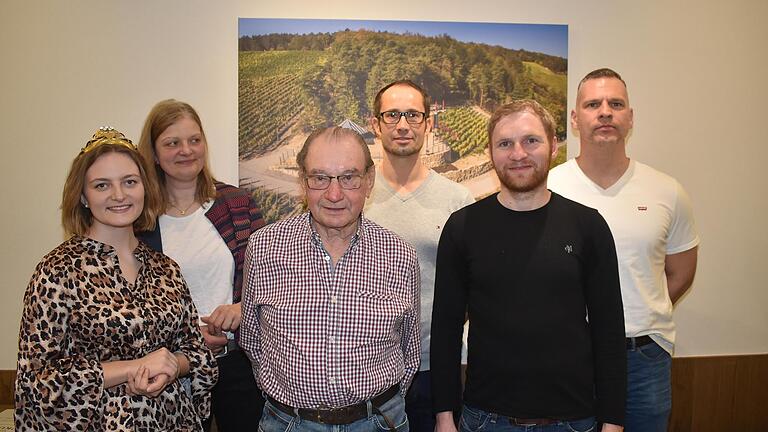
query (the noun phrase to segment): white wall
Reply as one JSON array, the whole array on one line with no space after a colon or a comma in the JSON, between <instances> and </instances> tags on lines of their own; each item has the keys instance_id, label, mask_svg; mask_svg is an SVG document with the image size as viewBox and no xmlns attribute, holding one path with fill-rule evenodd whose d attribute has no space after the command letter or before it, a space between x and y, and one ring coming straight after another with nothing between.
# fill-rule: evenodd
<instances>
[{"instance_id":1,"label":"white wall","mask_svg":"<svg viewBox=\"0 0 768 432\"><path fill-rule=\"evenodd\" d=\"M762 166L767 156L762 108L768 99L767 75L768 3L759 0L644 2L477 0L471 2L422 0L416 9L400 2L386 9L381 2L333 1L331 8L318 1L286 0L281 2L133 1L38 1L3 0L0 24L0 143L4 152L0 164L2 196L0 268L0 369L15 368L16 342L23 292L37 261L62 240L58 210L61 188L70 162L96 127L111 124L136 140L144 117L154 102L171 96L189 102L200 111L211 146L212 165L216 174L225 181L237 182L237 17L338 18L550 23L570 25L569 108L573 106L575 85L586 72L602 65L616 68L628 82L636 126L630 145L631 155L679 178L692 197L702 238L699 271L692 292L677 309L679 356L768 352L768 266L765 262L768 240L766 191L768 176Z\"/></svg>"}]
</instances>

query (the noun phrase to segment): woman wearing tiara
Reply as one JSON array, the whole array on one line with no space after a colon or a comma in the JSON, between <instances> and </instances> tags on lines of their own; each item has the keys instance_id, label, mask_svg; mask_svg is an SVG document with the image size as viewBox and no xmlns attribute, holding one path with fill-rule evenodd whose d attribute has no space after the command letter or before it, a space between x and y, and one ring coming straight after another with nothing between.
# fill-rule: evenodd
<instances>
[{"instance_id":1,"label":"woman wearing tiara","mask_svg":"<svg viewBox=\"0 0 768 432\"><path fill-rule=\"evenodd\" d=\"M217 379L215 359L205 344L197 323L197 314L179 267L175 262L138 241L133 231L151 229L160 210L159 192L134 144L113 128L101 128L75 158L65 183L61 207L63 228L71 237L45 256L37 266L25 294L20 331L15 396L16 431L75 430L104 431L121 430L202 431L201 420L209 415L210 391Z\"/></svg>"}]
</instances>

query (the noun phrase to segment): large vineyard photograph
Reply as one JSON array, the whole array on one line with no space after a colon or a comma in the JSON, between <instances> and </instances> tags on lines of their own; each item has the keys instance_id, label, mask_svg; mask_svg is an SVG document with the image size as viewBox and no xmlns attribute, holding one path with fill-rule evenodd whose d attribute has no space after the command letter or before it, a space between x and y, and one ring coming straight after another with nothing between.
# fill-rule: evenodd
<instances>
[{"instance_id":1,"label":"large vineyard photograph","mask_svg":"<svg viewBox=\"0 0 768 432\"><path fill-rule=\"evenodd\" d=\"M496 107L514 99L533 98L547 108L556 119L559 152L553 166L566 159L567 83L567 25L390 21L266 19L241 18L239 22L238 60L239 185L252 191L268 223L302 212L303 206L295 157L307 136L316 128L338 125L355 129L366 139L375 162L380 162L382 150L370 127L374 97L380 88L394 80L409 79L426 89L431 98L434 127L427 137L422 151L423 161L437 172L468 187L478 199L498 190L498 182L487 155L487 120Z\"/></svg>"}]
</instances>

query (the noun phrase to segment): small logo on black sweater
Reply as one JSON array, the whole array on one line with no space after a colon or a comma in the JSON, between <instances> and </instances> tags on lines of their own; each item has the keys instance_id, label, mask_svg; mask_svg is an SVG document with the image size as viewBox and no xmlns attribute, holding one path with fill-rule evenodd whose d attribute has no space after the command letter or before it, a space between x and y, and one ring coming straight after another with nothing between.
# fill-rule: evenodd
<instances>
[{"instance_id":1,"label":"small logo on black sweater","mask_svg":"<svg viewBox=\"0 0 768 432\"><path fill-rule=\"evenodd\" d=\"M567 252L565 253L571 254L573 251L573 246L569 244L567 245L565 245L564 250Z\"/></svg>"}]
</instances>

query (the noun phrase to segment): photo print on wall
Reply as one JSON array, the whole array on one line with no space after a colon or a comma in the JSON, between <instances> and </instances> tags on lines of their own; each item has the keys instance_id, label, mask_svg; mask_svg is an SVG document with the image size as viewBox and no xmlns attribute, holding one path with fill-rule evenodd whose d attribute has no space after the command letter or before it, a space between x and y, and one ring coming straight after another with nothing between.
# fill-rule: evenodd
<instances>
[{"instance_id":1,"label":"photo print on wall","mask_svg":"<svg viewBox=\"0 0 768 432\"><path fill-rule=\"evenodd\" d=\"M426 89L432 100L433 131L426 138L422 160L439 173L468 187L477 199L498 191L498 182L487 155L487 120L496 107L513 99L533 98L548 109L556 119L560 152L553 164L563 163L566 155L568 25L441 22L239 18L238 63L239 185L252 191L268 223L302 212L302 201L295 156L311 130L339 124L357 130L367 141L376 164L381 158L381 147L369 126L374 98L380 88L394 80L409 79Z\"/></svg>"}]
</instances>

